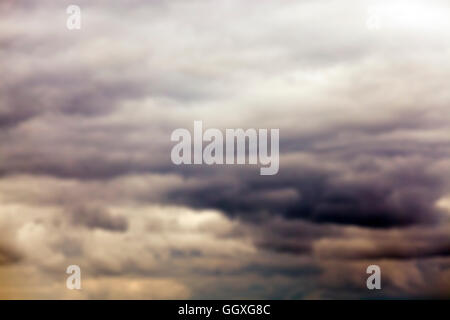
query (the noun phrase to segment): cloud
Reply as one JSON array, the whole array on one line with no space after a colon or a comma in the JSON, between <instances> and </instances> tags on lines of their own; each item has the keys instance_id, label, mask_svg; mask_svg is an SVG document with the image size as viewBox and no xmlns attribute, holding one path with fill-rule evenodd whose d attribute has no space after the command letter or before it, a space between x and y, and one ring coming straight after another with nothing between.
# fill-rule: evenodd
<instances>
[{"instance_id":1,"label":"cloud","mask_svg":"<svg viewBox=\"0 0 450 320\"><path fill-rule=\"evenodd\" d=\"M436 226L425 228L415 227L407 229L400 233L396 230L390 230L386 231L374 230L370 232L364 231L365 238L360 235L364 232L360 230L350 230L346 232L339 238L331 238L325 237L319 240L314 243L314 251L316 255L323 259L348 259L352 260L371 259L379 259L408 260L426 258L443 258L448 257L450 253L449 249L450 239L448 235L448 225L446 224L440 227Z\"/></svg>"},{"instance_id":2,"label":"cloud","mask_svg":"<svg viewBox=\"0 0 450 320\"><path fill-rule=\"evenodd\" d=\"M82 30L72 32L66 29L66 4L46 0L0 3L0 57L2 64L0 107L0 224L10 231L0 242L0 266L5 275L30 282L0 286L0 295L20 297L117 298L298 298L373 297L365 289L366 265L381 264L386 297L442 297L450 285L448 272L449 178L448 54L445 40L450 34L449 23L436 17L436 26L421 19L402 20L402 26L385 26L376 31L367 29L368 8L373 1L351 1L343 5L328 1L285 2L265 0L256 5L239 1L121 1L77 2L82 10ZM192 129L193 120L202 120L206 128L280 128L280 171L276 176L262 177L255 166L175 166L170 162L171 132L178 128ZM83 294L71 295L58 285L68 264L79 264L87 278ZM422 2L425 12L449 12L448 4L442 1ZM405 4L404 16L419 14Z\"/></svg>"},{"instance_id":3,"label":"cloud","mask_svg":"<svg viewBox=\"0 0 450 320\"><path fill-rule=\"evenodd\" d=\"M0 249L0 265L5 265L15 263L21 260L21 255L17 252L12 250L12 248L8 246L1 246Z\"/></svg>"},{"instance_id":4,"label":"cloud","mask_svg":"<svg viewBox=\"0 0 450 320\"><path fill-rule=\"evenodd\" d=\"M113 231L121 232L126 231L128 227L128 223L125 217L118 216L114 216L109 213L105 208L93 207L83 205L81 206L70 209L70 211L72 222L76 225L82 225L92 229L97 228Z\"/></svg>"},{"instance_id":5,"label":"cloud","mask_svg":"<svg viewBox=\"0 0 450 320\"><path fill-rule=\"evenodd\" d=\"M411 225L419 223L434 223L442 213L434 204L443 194L443 180L427 168L432 160L400 156L379 156L375 159L371 157L361 156L351 160L342 159L338 156L293 154L282 158L283 172L270 179L257 177L250 172L239 172L241 178L221 178L220 174L211 178L205 177L201 184L183 186L170 194L170 199L195 206L218 208L233 216L238 216L244 219L257 219L258 215L271 214L280 215L292 219L304 219L319 223L330 223L358 225L374 228L380 228Z\"/></svg>"}]
</instances>

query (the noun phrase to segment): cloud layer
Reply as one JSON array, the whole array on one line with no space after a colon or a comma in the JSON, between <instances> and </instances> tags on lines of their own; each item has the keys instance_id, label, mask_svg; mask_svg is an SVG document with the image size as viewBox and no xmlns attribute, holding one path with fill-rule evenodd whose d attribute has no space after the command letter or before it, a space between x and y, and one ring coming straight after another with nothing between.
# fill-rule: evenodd
<instances>
[{"instance_id":1,"label":"cloud layer","mask_svg":"<svg viewBox=\"0 0 450 320\"><path fill-rule=\"evenodd\" d=\"M100 1L95 4L81 0L82 29L67 31L65 9L70 3L47 1L3 1L0 5L0 140L0 228L6 231L0 240L0 297L47 298L313 298L447 298L450 285L450 143L449 94L447 89L450 25L444 16L450 9L444 1L376 1L281 1L264 0L257 3L238 1ZM257 166L175 166L170 162L171 132L178 128L192 129L194 119L211 128L280 128L280 172L274 176L260 176ZM64 288L67 265L78 264L83 271L83 292L72 292ZM377 263L382 269L382 292L366 290L366 266ZM379 29L373 30L367 22L378 5ZM402 8L402 16L397 16L395 8Z\"/></svg>"}]
</instances>

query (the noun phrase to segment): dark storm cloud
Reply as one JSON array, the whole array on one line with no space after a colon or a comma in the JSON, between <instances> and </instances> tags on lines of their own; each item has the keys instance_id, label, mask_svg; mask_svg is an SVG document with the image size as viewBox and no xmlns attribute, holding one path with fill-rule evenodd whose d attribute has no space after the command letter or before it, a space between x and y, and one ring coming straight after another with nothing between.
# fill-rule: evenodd
<instances>
[{"instance_id":1,"label":"dark storm cloud","mask_svg":"<svg viewBox=\"0 0 450 320\"><path fill-rule=\"evenodd\" d=\"M314 157L323 167L312 168L301 164L301 159L291 158L291 162L297 163L283 166L279 174L273 177L260 177L249 173L240 175L233 180L217 177L210 179L204 176L205 184L175 191L170 194L170 200L202 208L217 208L232 216L237 216L243 219L256 221L265 214L280 215L289 219L304 219L318 223L331 223L357 225L375 228L385 228L412 225L418 223L432 223L437 221L440 211L435 208L435 202L443 195L443 180L436 174L428 172L429 161L400 161L398 165L383 166L398 158L381 155L371 158L344 163L338 169L326 170L329 160L335 164L342 161L332 153Z\"/></svg>"}]
</instances>

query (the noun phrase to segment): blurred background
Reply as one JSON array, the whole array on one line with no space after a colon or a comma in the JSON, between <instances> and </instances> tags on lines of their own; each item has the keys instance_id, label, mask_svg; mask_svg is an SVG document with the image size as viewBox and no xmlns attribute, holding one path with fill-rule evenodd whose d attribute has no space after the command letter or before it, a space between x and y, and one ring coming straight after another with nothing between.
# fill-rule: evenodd
<instances>
[{"instance_id":1,"label":"blurred background","mask_svg":"<svg viewBox=\"0 0 450 320\"><path fill-rule=\"evenodd\" d=\"M283 299L450 298L450 123L448 82L450 74L450 10L448 1L265 0L121 1L0 1L0 299ZM261 176L256 166L174 166L170 160L171 132L177 128L192 128L194 120L201 120L206 128L280 128L280 170L276 176ZM82 272L82 291L66 289L66 267L79 264ZM381 267L382 290L368 290L366 268L373 263ZM68 30L66 8L73 3L81 8L81 30Z\"/></svg>"}]
</instances>

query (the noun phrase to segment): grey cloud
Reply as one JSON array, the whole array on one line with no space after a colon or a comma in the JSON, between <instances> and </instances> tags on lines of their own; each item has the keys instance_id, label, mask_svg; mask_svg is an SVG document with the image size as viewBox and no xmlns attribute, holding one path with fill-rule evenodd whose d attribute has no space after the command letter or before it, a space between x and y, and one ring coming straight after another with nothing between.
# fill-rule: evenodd
<instances>
[{"instance_id":1,"label":"grey cloud","mask_svg":"<svg viewBox=\"0 0 450 320\"><path fill-rule=\"evenodd\" d=\"M127 230L128 226L128 222L125 217L113 215L105 209L97 206L81 205L70 209L69 211L71 218L72 222L76 225L81 225L92 229L96 228L103 229L115 232L123 232Z\"/></svg>"},{"instance_id":2,"label":"grey cloud","mask_svg":"<svg viewBox=\"0 0 450 320\"><path fill-rule=\"evenodd\" d=\"M365 231L365 237L361 237L362 230L352 230L348 232L342 232L339 237L331 237L325 236L314 244L314 254L321 259L341 260L361 260L365 259L369 260L378 259L406 260L442 258L447 258L450 253L450 237L448 233L447 227L444 223L443 227L437 226L421 228L417 227L412 227L405 230L400 234L395 230L372 230L371 232Z\"/></svg>"},{"instance_id":3,"label":"grey cloud","mask_svg":"<svg viewBox=\"0 0 450 320\"><path fill-rule=\"evenodd\" d=\"M249 220L258 220L258 216L264 217L265 213L276 215L278 214L291 219L304 219L319 223L330 223L360 225L373 228L382 228L398 226L406 226L418 223L433 223L438 221L440 210L435 207L435 203L443 194L443 180L437 175L428 171L429 161L400 161L399 165L391 165L390 161L396 158L379 156L375 163L374 159L362 159L337 165L341 160L333 158L335 169L326 169L330 157L314 156L322 168L313 168L298 161L296 165L284 166L280 174L270 178L257 176L247 173L240 175L241 179L229 180L216 177L201 185L174 190L169 196L172 201L183 203L202 208L209 207L223 210L227 214ZM283 190L291 190L295 196L284 199L281 203L269 194L282 194ZM289 161L296 162L295 156Z\"/></svg>"},{"instance_id":4,"label":"grey cloud","mask_svg":"<svg viewBox=\"0 0 450 320\"><path fill-rule=\"evenodd\" d=\"M449 169L448 62L446 43L450 29L444 28L437 33L425 28L370 31L365 26L369 1L351 1L343 5L333 1L280 2L204 1L79 1L83 14L82 30L72 33L65 28L65 2L43 1L1 1L0 56L2 63L2 81L0 85L0 208L17 232L10 238L24 246L26 254L18 254L12 245L0 246L0 264L21 262L35 266L38 272L60 270L66 259L80 260L95 278L88 285L95 293L90 297L114 297L113 286L122 284L122 277L175 277L169 282L183 298L192 293L179 283L188 283L194 297L235 297L292 298L367 297L361 290L366 262L386 262L387 294L396 297L440 294L448 287L448 265L449 243L445 227L434 235L431 230L440 224L447 225L446 211L435 204L450 193ZM170 161L170 134L176 128L192 126L192 121L201 119L207 126L221 128L280 128L281 163L279 175L262 178L255 167L175 166ZM165 209L167 205L181 207L181 215ZM42 216L37 224L23 209ZM97 250L91 250L83 239L94 240ZM405 266L405 276L396 272ZM41 251L52 257L43 260ZM203 222L215 218L213 225ZM149 211L147 205L159 207Z\"/></svg>"}]
</instances>

